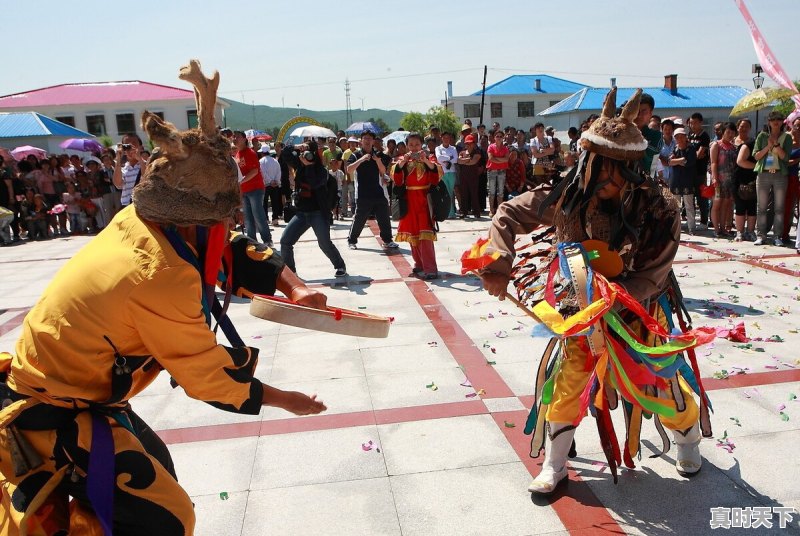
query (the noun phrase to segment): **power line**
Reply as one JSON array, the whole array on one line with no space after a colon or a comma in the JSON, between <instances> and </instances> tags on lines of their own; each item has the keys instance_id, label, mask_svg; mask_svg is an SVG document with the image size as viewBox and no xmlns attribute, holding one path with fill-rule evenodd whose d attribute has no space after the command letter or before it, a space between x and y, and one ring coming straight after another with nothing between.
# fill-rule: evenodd
<instances>
[{"instance_id":1,"label":"power line","mask_svg":"<svg viewBox=\"0 0 800 536\"><path fill-rule=\"evenodd\" d=\"M259 88L242 89L228 90L220 92L224 94L265 91L276 90L326 86L327 85L337 85L341 84L341 80L335 81L317 82L302 84L278 86ZM466 72L475 70L475 68L462 69L431 72L417 73L379 77L350 80L351 84L357 82L367 82L384 80L399 79L417 77Z\"/></svg>"}]
</instances>

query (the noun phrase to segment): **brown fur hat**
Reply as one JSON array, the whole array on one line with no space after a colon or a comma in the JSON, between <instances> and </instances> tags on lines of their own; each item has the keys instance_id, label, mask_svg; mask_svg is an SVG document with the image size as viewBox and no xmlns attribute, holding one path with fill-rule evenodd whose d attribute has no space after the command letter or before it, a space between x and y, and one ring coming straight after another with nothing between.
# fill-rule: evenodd
<instances>
[{"instance_id":1,"label":"brown fur hat","mask_svg":"<svg viewBox=\"0 0 800 536\"><path fill-rule=\"evenodd\" d=\"M210 80L203 75L198 61L193 60L180 70L179 78L191 82L194 88L200 127L184 131L178 131L175 126L146 110L142 116L142 127L157 145L142 175L140 183L133 190L133 202L138 213L144 218L161 224L190 225L212 225L231 217L240 205L240 196L237 167L230 155L230 142L216 131L214 116L219 75L216 71Z\"/></svg>"},{"instance_id":2,"label":"brown fur hat","mask_svg":"<svg viewBox=\"0 0 800 536\"><path fill-rule=\"evenodd\" d=\"M634 122L638 114L639 107L642 90L638 89L628 101L619 116L615 116L617 87L615 87L606 96L601 116L593 122L589 129L582 134L580 143L584 150L593 153L602 155L615 160L634 161L643 158L648 145L641 132Z\"/></svg>"}]
</instances>

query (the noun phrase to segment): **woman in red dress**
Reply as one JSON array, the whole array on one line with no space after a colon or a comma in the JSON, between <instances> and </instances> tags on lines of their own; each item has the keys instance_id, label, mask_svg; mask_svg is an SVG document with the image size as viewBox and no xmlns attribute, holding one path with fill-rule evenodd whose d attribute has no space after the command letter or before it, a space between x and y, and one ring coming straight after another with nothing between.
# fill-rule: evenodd
<instances>
[{"instance_id":1,"label":"woman in red dress","mask_svg":"<svg viewBox=\"0 0 800 536\"><path fill-rule=\"evenodd\" d=\"M427 280L432 280L438 278L438 270L436 262L434 244L436 235L428 203L428 191L431 185L437 184L440 179L436 164L427 158L422 148L422 136L417 133L410 133L407 139L408 152L400 157L392 169L392 177L396 186L406 185L407 213L400 219L395 242L406 242L410 244L414 265L411 275Z\"/></svg>"}]
</instances>

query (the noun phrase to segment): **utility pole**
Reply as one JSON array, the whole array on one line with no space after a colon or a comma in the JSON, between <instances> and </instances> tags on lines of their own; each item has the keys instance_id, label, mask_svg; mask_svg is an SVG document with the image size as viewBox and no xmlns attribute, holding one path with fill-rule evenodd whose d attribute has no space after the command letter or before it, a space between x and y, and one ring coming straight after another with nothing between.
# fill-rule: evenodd
<instances>
[{"instance_id":1,"label":"utility pole","mask_svg":"<svg viewBox=\"0 0 800 536\"><path fill-rule=\"evenodd\" d=\"M361 97L360 96L361 104L361 111L364 111L364 104L365 98Z\"/></svg>"},{"instance_id":2,"label":"utility pole","mask_svg":"<svg viewBox=\"0 0 800 536\"><path fill-rule=\"evenodd\" d=\"M346 116L348 125L352 125L353 121L351 106L350 83L347 77L345 82L346 102Z\"/></svg>"},{"instance_id":3,"label":"utility pole","mask_svg":"<svg viewBox=\"0 0 800 536\"><path fill-rule=\"evenodd\" d=\"M251 101L252 111L253 120L251 128L256 129L256 111L254 101L255 100Z\"/></svg>"},{"instance_id":4,"label":"utility pole","mask_svg":"<svg viewBox=\"0 0 800 536\"><path fill-rule=\"evenodd\" d=\"M480 115L479 124L483 124L483 119L485 99L486 82L487 72L487 67L485 64L484 68L483 81L481 95Z\"/></svg>"}]
</instances>

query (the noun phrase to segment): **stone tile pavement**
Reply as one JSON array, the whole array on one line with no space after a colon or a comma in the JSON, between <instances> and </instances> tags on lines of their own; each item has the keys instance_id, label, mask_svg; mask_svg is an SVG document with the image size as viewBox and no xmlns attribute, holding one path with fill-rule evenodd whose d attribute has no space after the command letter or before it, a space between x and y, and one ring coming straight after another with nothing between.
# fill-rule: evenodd
<instances>
[{"instance_id":1,"label":"stone tile pavement","mask_svg":"<svg viewBox=\"0 0 800 536\"><path fill-rule=\"evenodd\" d=\"M409 248L390 255L381 249L373 227L365 227L357 251L346 249L347 222L336 222L332 235L347 264L350 277L338 281L310 231L294 250L300 275L326 292L332 305L395 317L388 339L369 339L316 333L250 318L245 300L234 300L229 312L245 342L260 349L259 378L279 387L318 393L330 409L320 416L298 417L267 407L257 416L240 416L218 411L171 388L165 374L131 403L171 447L180 480L195 501L199 535L404 535L661 534L710 534L710 507L800 507L796 446L800 437L800 377L800 258L793 250L685 236L674 266L696 325L731 326L743 321L753 341L749 346L720 339L699 351L700 367L714 405L714 438L702 441L703 471L691 480L680 477L673 468L674 449L661 458L649 459L660 443L651 424L643 425L643 455L635 470L622 469L618 486L612 483L592 422L580 426L570 480L551 500L532 498L525 488L542 461L529 458L529 438L522 434L537 361L546 341L530 338L531 320L511 304L488 297L475 278L459 276L460 253L487 230L489 221L444 221L436 248L442 279L425 283L409 278ZM13 350L22 319L55 273L90 237L77 237L0 249L0 349ZM735 447L730 453L716 445L725 433ZM774 526L771 532L798 533L798 514L787 531ZM618 431L622 429L621 415L615 415ZM278 242L282 226L272 236Z\"/></svg>"}]
</instances>

